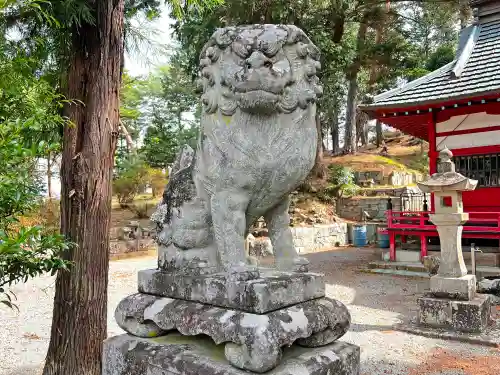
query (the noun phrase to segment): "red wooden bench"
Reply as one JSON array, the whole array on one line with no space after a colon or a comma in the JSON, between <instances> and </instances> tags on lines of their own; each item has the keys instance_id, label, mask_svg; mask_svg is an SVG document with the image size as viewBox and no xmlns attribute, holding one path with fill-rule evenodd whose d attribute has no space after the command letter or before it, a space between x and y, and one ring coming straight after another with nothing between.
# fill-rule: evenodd
<instances>
[{"instance_id":1,"label":"red wooden bench","mask_svg":"<svg viewBox=\"0 0 500 375\"><path fill-rule=\"evenodd\" d=\"M439 237L436 227L429 220L429 216L430 212L414 211L416 212L407 212L387 210L386 214L387 218L387 229L379 233L389 235L390 249L390 261L396 261L396 236L401 235L404 243L407 236L416 236L420 237L421 247L421 258L427 255L427 237ZM463 229L463 238L479 238L500 239L500 212L469 212L469 219Z\"/></svg>"}]
</instances>

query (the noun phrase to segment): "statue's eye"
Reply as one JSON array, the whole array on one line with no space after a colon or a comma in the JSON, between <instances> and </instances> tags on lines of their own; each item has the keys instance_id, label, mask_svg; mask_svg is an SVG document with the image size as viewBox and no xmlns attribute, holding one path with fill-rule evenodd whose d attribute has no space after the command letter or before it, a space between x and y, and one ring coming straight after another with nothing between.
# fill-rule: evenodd
<instances>
[{"instance_id":1,"label":"statue's eye","mask_svg":"<svg viewBox=\"0 0 500 375\"><path fill-rule=\"evenodd\" d=\"M267 61L265 62L264 63L264 67L268 68L272 68L273 65L271 61Z\"/></svg>"}]
</instances>

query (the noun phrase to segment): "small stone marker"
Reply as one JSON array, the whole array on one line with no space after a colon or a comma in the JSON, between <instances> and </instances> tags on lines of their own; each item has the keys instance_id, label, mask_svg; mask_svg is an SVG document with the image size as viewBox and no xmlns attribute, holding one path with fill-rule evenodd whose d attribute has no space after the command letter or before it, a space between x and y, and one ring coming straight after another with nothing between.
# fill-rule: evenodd
<instances>
[{"instance_id":1,"label":"small stone marker","mask_svg":"<svg viewBox=\"0 0 500 375\"><path fill-rule=\"evenodd\" d=\"M420 299L419 322L424 325L447 328L458 331L471 332L481 332L489 325L490 302L487 296L477 294L475 275L469 275L464 261L461 242L462 238L463 225L469 218L469 213L463 213L462 192L474 190L477 185L477 181L469 179L456 172L451 151L446 148L441 151L437 171L429 180L417 184L424 193L434 193L435 213L430 215L430 220L436 225L441 245L441 258L437 275L431 277L430 282L431 295Z\"/></svg>"}]
</instances>

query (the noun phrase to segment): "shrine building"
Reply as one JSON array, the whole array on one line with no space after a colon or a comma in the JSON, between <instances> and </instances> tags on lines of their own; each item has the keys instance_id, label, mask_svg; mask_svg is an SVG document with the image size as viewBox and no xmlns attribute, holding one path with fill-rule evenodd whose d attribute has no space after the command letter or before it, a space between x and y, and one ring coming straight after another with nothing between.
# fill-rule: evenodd
<instances>
[{"instance_id":1,"label":"shrine building","mask_svg":"<svg viewBox=\"0 0 500 375\"><path fill-rule=\"evenodd\" d=\"M451 150L457 171L466 177L478 181L478 189L463 193L463 209L471 215L469 221L464 225L462 237L471 242L486 240L497 244L500 237L500 0L470 0L471 5L475 11L474 23L461 31L456 56L452 62L429 74L397 88L374 97L372 102L363 104L359 107L372 118L401 131L429 142L429 167L431 175L436 172L439 152L445 148ZM432 198L430 207L420 212L394 212L389 204L387 215L387 232L390 237L390 261L397 261L396 250L396 236L400 236L403 244L408 236L421 237L421 259L427 255L427 247L430 239L437 240L437 228L428 221L428 211L434 211L434 203ZM500 255L495 264L500 266Z\"/></svg>"},{"instance_id":2,"label":"shrine building","mask_svg":"<svg viewBox=\"0 0 500 375\"><path fill-rule=\"evenodd\" d=\"M478 190L463 194L465 211L488 212L500 212L500 0L472 0L471 5L476 9L476 19L474 24L462 30L455 60L439 69L419 79L410 82L403 86L376 96L371 104L362 104L360 108L374 118L405 133L428 141L430 147L429 154L431 175L436 171L438 152L447 146L453 153L457 171L465 176L479 181Z\"/></svg>"}]
</instances>

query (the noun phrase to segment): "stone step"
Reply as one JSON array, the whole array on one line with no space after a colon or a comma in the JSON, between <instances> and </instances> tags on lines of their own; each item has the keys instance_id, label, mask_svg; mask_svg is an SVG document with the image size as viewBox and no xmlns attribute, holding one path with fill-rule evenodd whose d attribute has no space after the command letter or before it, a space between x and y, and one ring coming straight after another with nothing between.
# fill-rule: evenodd
<instances>
[{"instance_id":1,"label":"stone step","mask_svg":"<svg viewBox=\"0 0 500 375\"><path fill-rule=\"evenodd\" d=\"M368 268L373 269L379 269L400 270L416 272L422 272L426 273L425 267L420 263L398 262L391 262L376 261L368 263Z\"/></svg>"},{"instance_id":2,"label":"stone step","mask_svg":"<svg viewBox=\"0 0 500 375\"><path fill-rule=\"evenodd\" d=\"M478 252L476 254L476 264L480 266L500 266L500 254L496 253ZM414 262L420 258L420 249L414 248L412 247L406 250L397 248L396 252L396 256L399 261L406 262ZM471 256L470 249L463 247L463 254L466 265L469 267L471 263ZM436 256L440 257L440 251L431 251L429 248L428 255ZM388 257L389 249L383 249L382 251L385 256Z\"/></svg>"},{"instance_id":3,"label":"stone step","mask_svg":"<svg viewBox=\"0 0 500 375\"><path fill-rule=\"evenodd\" d=\"M420 278L429 278L429 276L427 273L411 271L400 270L386 269L366 269L361 271L364 271L362 272L377 274L385 274L399 276L411 277Z\"/></svg>"},{"instance_id":4,"label":"stone step","mask_svg":"<svg viewBox=\"0 0 500 375\"><path fill-rule=\"evenodd\" d=\"M366 272L384 274L388 274L404 276L429 277L425 268L421 263L398 262L394 262L372 261L367 266ZM492 266L477 266L477 279L479 280L488 276L500 276L500 268ZM468 264L469 273L471 273L470 267Z\"/></svg>"}]
</instances>

